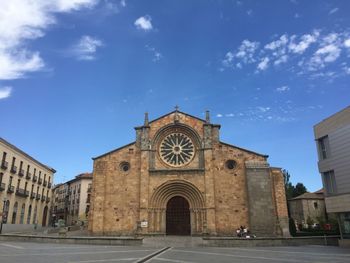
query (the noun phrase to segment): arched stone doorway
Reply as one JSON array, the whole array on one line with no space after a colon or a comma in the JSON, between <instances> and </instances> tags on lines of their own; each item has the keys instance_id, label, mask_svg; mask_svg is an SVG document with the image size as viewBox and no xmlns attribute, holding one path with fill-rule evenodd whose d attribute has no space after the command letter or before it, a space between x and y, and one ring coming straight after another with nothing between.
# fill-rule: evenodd
<instances>
[{"instance_id":1,"label":"arched stone doorway","mask_svg":"<svg viewBox=\"0 0 350 263\"><path fill-rule=\"evenodd\" d=\"M206 233L207 218L204 199L202 194L198 188L190 182L183 180L170 180L158 186L154 191L151 197L148 212L148 222L149 220L148 232L158 234L176 234L174 235L185 234L178 230L174 232L168 232L168 227L170 215L167 216L167 211L174 213L174 209L178 209L182 206L181 210L187 214L182 216L182 220L189 220L189 229L186 230L186 235L193 235Z\"/></svg>"},{"instance_id":2,"label":"arched stone doorway","mask_svg":"<svg viewBox=\"0 0 350 263\"><path fill-rule=\"evenodd\" d=\"M191 229L190 214L189 205L188 201L184 198L180 196L175 196L170 199L167 204L166 213L166 235L191 235Z\"/></svg>"}]
</instances>

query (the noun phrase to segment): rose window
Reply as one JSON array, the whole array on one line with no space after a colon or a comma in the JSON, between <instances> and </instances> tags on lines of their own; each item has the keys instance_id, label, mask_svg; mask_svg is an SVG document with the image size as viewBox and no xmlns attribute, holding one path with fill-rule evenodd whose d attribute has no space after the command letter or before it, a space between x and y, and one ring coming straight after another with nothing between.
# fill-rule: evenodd
<instances>
[{"instance_id":1,"label":"rose window","mask_svg":"<svg viewBox=\"0 0 350 263\"><path fill-rule=\"evenodd\" d=\"M187 135L180 133L173 133L168 135L164 138L160 144L160 148L159 151L161 159L168 164L175 167L179 167L187 164L193 159L195 151L194 150L194 146L192 141Z\"/></svg>"}]
</instances>

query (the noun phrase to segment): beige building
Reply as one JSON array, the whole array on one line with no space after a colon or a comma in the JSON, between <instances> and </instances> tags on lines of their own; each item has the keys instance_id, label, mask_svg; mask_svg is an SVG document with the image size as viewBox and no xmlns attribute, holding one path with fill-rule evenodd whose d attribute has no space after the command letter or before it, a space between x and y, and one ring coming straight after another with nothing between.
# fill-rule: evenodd
<instances>
[{"instance_id":1,"label":"beige building","mask_svg":"<svg viewBox=\"0 0 350 263\"><path fill-rule=\"evenodd\" d=\"M44 226L48 225L50 206L50 202L52 193L51 188L54 174L56 171L48 166L43 164L0 137L0 152L1 156L0 177L0 211L4 211L3 223L15 225L32 224L36 224L40 226Z\"/></svg>"},{"instance_id":2,"label":"beige building","mask_svg":"<svg viewBox=\"0 0 350 263\"><path fill-rule=\"evenodd\" d=\"M350 238L350 154L350 106L314 125L314 133L316 141L319 159L318 164L319 171L322 176L323 185L325 190L325 200L327 213L336 213L339 219L342 237Z\"/></svg>"},{"instance_id":3,"label":"beige building","mask_svg":"<svg viewBox=\"0 0 350 263\"><path fill-rule=\"evenodd\" d=\"M289 235L288 226L288 215L284 187L284 182L281 169L270 167L267 161L268 156L220 141L220 125L212 124L207 111L205 120L176 110L152 121L148 121L148 114L145 114L144 126L136 127L136 141L94 158L92 206L89 221L89 229L93 235L132 235L136 234L201 235L232 235L239 226L243 225L259 236L276 236Z\"/></svg>"},{"instance_id":4,"label":"beige building","mask_svg":"<svg viewBox=\"0 0 350 263\"><path fill-rule=\"evenodd\" d=\"M85 224L87 223L90 206L90 201L92 178L92 173L82 173L77 176L73 179L65 183L58 185L54 187L53 212L52 212L57 221L59 219L64 219L67 225L81 224Z\"/></svg>"},{"instance_id":5,"label":"beige building","mask_svg":"<svg viewBox=\"0 0 350 263\"><path fill-rule=\"evenodd\" d=\"M312 221L313 223L318 224L321 222L325 222L327 219L323 189L312 193L305 193L289 200L288 201L289 207L290 217L294 219L296 225L302 225L303 227L307 227L308 219Z\"/></svg>"}]
</instances>

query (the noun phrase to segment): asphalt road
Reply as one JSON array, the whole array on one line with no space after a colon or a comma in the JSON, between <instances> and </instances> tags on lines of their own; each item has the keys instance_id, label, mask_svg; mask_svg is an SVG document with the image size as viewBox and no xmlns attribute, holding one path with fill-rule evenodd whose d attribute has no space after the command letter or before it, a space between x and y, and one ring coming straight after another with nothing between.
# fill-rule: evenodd
<instances>
[{"instance_id":1,"label":"asphalt road","mask_svg":"<svg viewBox=\"0 0 350 263\"><path fill-rule=\"evenodd\" d=\"M229 262L261 263L268 262L308 263L312 262L319 263L325 262L330 263L350 263L350 249L344 249L336 247L311 246L297 247L245 248L215 248L197 247L179 248L171 247L166 250L147 260L153 254L162 250L162 248L114 246L79 245L57 244L25 243L23 242L0 242L0 263L7 263L19 262L32 263L97 263L120 262L148 262L153 263L176 262L181 262L185 263L194 262L202 263Z\"/></svg>"}]
</instances>

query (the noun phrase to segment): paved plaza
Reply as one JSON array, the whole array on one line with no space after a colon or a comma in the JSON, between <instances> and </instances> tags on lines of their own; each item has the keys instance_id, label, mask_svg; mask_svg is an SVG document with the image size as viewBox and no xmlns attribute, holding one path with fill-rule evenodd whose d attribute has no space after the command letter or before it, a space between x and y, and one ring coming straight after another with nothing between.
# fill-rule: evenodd
<instances>
[{"instance_id":1,"label":"paved plaza","mask_svg":"<svg viewBox=\"0 0 350 263\"><path fill-rule=\"evenodd\" d=\"M198 247L185 247L180 245L177 247L158 247L140 246L136 247L118 246L74 245L64 244L48 244L20 242L0 242L0 263L24 262L29 263L80 263L123 262L150 262L154 263L173 262L201 262L205 263L224 262L244 262L249 263L266 262L307 263L311 262L320 263L341 263L350 262L350 249L344 249L337 247L311 246L295 247L228 248Z\"/></svg>"}]
</instances>

